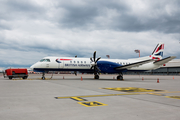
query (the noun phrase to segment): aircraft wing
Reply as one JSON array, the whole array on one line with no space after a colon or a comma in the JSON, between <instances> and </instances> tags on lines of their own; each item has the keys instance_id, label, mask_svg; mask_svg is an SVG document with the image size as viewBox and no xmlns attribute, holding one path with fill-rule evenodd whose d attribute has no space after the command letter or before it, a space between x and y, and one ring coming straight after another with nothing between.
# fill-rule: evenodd
<instances>
[{"instance_id":1,"label":"aircraft wing","mask_svg":"<svg viewBox=\"0 0 180 120\"><path fill-rule=\"evenodd\" d=\"M142 61L130 64L117 67L113 68L116 70L127 69L134 67L137 67L144 64L154 61L153 59L149 59L149 60Z\"/></svg>"},{"instance_id":2,"label":"aircraft wing","mask_svg":"<svg viewBox=\"0 0 180 120\"><path fill-rule=\"evenodd\" d=\"M175 56L170 56L168 57L158 61L155 61L154 64L158 65L162 65L170 61L175 58L177 57Z\"/></svg>"}]
</instances>

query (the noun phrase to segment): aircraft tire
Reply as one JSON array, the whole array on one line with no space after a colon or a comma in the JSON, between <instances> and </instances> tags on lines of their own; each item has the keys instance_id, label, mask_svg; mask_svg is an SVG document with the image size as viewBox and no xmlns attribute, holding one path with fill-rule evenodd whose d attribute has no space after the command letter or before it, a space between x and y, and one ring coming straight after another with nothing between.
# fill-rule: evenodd
<instances>
[{"instance_id":1,"label":"aircraft tire","mask_svg":"<svg viewBox=\"0 0 180 120\"><path fill-rule=\"evenodd\" d=\"M123 77L121 76L117 76L117 80L123 80Z\"/></svg>"},{"instance_id":2,"label":"aircraft tire","mask_svg":"<svg viewBox=\"0 0 180 120\"><path fill-rule=\"evenodd\" d=\"M94 78L95 79L99 79L99 75L95 75Z\"/></svg>"}]
</instances>

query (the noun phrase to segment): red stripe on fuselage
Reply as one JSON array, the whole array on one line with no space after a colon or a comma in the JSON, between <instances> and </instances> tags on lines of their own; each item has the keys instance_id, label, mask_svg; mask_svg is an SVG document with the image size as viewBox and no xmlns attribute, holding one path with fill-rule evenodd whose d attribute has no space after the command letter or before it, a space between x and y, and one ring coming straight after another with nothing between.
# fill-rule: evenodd
<instances>
[{"instance_id":1,"label":"red stripe on fuselage","mask_svg":"<svg viewBox=\"0 0 180 120\"><path fill-rule=\"evenodd\" d=\"M69 61L73 59L71 59L59 59L63 61Z\"/></svg>"}]
</instances>

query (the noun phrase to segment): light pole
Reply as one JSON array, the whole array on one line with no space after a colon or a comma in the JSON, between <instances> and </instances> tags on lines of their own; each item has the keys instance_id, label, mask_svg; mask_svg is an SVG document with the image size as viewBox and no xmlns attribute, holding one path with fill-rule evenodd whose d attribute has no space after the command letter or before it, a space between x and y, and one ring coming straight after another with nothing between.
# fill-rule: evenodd
<instances>
[{"instance_id":1,"label":"light pole","mask_svg":"<svg viewBox=\"0 0 180 120\"><path fill-rule=\"evenodd\" d=\"M140 50L135 50L136 53L139 53L139 58L140 56Z\"/></svg>"}]
</instances>

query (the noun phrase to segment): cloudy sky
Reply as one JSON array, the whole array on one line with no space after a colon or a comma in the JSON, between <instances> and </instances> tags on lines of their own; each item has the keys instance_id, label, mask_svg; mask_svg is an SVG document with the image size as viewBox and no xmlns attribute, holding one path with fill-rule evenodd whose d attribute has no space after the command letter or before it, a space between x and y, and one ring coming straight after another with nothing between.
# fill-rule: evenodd
<instances>
[{"instance_id":1,"label":"cloudy sky","mask_svg":"<svg viewBox=\"0 0 180 120\"><path fill-rule=\"evenodd\" d=\"M96 0L0 0L0 68L13 67L28 67L42 58L46 56L62 56L69 57L77 55L79 57L91 57L94 51L97 51L97 55L105 58L107 54L112 58L120 58L125 59L138 57L138 54L133 51L136 49L141 49L141 56L146 56L151 54L158 42L162 42L165 43L164 57L175 56L180 60L180 0L160 0L156 1L152 0Z\"/></svg>"}]
</instances>

